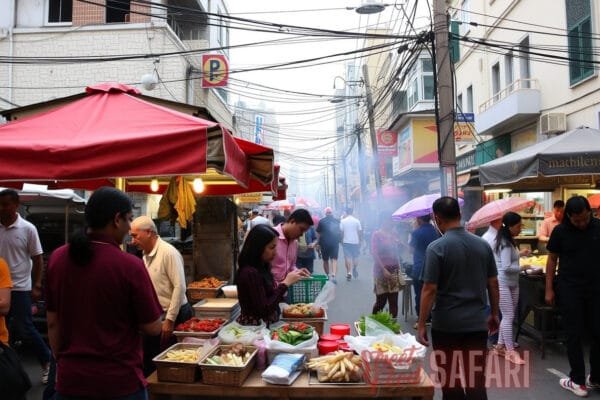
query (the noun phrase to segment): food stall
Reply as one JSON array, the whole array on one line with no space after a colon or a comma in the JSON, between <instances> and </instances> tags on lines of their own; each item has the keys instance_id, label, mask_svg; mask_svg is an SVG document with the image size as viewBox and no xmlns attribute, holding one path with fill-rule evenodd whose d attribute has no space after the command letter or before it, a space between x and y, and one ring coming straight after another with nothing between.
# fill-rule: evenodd
<instances>
[{"instance_id":1,"label":"food stall","mask_svg":"<svg viewBox=\"0 0 600 400\"><path fill-rule=\"evenodd\" d=\"M588 197L596 193L600 187L600 130L584 127L580 127L481 165L479 170L481 183L486 190L520 193L530 196L542 206L524 215L525 231L520 239L529 243L533 250L545 250L535 240L532 229L537 229L540 222L551 213L553 200L561 199L567 201L571 196L580 195ZM518 317L519 328L517 333L528 333L540 342L543 357L545 342L561 340L560 319L556 309L544 304L545 278L543 267L546 263L542 260L526 260L523 262L530 265L520 279L520 301Z\"/></svg>"},{"instance_id":2,"label":"food stall","mask_svg":"<svg viewBox=\"0 0 600 400\"><path fill-rule=\"evenodd\" d=\"M290 304L281 304L282 319L270 325L244 326L237 323L235 319L239 312L235 290L226 290L227 298L207 297L194 305L196 317L174 328L179 342L154 358L158 370L148 378L150 399L172 399L185 397L254 398L302 399L311 398L394 398L403 397L433 399L434 386L424 369L426 350L412 335L402 333L395 319L387 312L364 316L356 323L353 336L351 324L333 323L324 331L324 322L328 319L323 306L335 289L322 278L308 278L291 286L289 292L293 294ZM206 290L194 292L196 296L212 296L215 292ZM209 284L208 279L203 282L194 286L205 286Z\"/></svg>"},{"instance_id":3,"label":"food stall","mask_svg":"<svg viewBox=\"0 0 600 400\"><path fill-rule=\"evenodd\" d=\"M86 93L53 100L50 104L44 103L2 112L11 121L0 127L1 146L4 162L0 169L0 185L20 189L24 182L42 184L51 189L66 188L92 190L102 186L115 186L125 191L162 194L173 176L181 176L185 183L191 186L194 181L203 184L202 195L195 195L195 201L203 212L194 214L194 226L206 228L194 230L193 257L188 275L193 279L202 275L203 268L223 279L229 279L233 273L236 245L234 241L235 205L225 197L238 193L267 191L276 194L279 190L279 181L273 159L272 149L235 137L221 124L173 110L173 102L157 104L141 94L136 88L116 83L106 83L87 87ZM194 107L176 103L187 110Z\"/></svg>"}]
</instances>

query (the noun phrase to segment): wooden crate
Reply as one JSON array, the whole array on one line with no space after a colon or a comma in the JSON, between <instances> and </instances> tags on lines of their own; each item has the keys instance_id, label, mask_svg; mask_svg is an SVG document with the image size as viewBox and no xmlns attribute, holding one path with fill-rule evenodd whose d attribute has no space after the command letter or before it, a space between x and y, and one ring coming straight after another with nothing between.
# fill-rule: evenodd
<instances>
[{"instance_id":1,"label":"wooden crate","mask_svg":"<svg viewBox=\"0 0 600 400\"><path fill-rule=\"evenodd\" d=\"M219 287L215 288L193 288L187 287L187 297L189 302L197 302L197 301L209 298L216 298L218 295L222 287L228 283L226 281L222 281L222 283Z\"/></svg>"}]
</instances>

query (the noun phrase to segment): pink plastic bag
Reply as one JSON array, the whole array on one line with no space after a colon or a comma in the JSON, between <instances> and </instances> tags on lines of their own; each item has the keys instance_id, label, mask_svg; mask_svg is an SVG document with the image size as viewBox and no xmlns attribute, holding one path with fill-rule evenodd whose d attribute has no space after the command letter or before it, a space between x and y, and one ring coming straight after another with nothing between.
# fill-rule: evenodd
<instances>
[{"instance_id":1,"label":"pink plastic bag","mask_svg":"<svg viewBox=\"0 0 600 400\"><path fill-rule=\"evenodd\" d=\"M264 370L267 366L267 354L266 345L263 339L258 339L253 342L253 345L257 347L257 359L255 368L259 370Z\"/></svg>"}]
</instances>

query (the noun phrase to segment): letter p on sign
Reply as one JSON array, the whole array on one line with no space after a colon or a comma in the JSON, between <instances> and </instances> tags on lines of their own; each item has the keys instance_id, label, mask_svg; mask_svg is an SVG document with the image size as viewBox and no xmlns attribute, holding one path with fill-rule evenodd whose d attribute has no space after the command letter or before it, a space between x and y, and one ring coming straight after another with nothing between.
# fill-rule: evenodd
<instances>
[{"instance_id":1,"label":"letter p on sign","mask_svg":"<svg viewBox=\"0 0 600 400\"><path fill-rule=\"evenodd\" d=\"M227 86L228 80L228 63L226 57L221 54L204 54L202 57L202 88L217 87L223 87Z\"/></svg>"}]
</instances>

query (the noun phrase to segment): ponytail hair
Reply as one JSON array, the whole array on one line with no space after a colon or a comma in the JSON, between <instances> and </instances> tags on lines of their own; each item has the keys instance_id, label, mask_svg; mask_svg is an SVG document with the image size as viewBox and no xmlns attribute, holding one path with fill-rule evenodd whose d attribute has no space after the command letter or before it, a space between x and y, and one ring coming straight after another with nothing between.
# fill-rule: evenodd
<instances>
[{"instance_id":1,"label":"ponytail hair","mask_svg":"<svg viewBox=\"0 0 600 400\"><path fill-rule=\"evenodd\" d=\"M87 227L92 230L101 229L112 223L116 214L124 218L133 208L133 204L130 198L123 192L114 188L108 187L102 187L93 192L87 203L85 209L85 218ZM92 260L93 252L90 239L83 231L71 237L69 244L69 256L76 265L84 266Z\"/></svg>"},{"instance_id":2,"label":"ponytail hair","mask_svg":"<svg viewBox=\"0 0 600 400\"><path fill-rule=\"evenodd\" d=\"M510 231L510 228L521 222L521 216L514 212L507 212L502 219L502 225L498 232L496 236L496 240L494 252L499 252L502 247L508 243L509 243L514 247L516 247L516 243Z\"/></svg>"}]
</instances>

